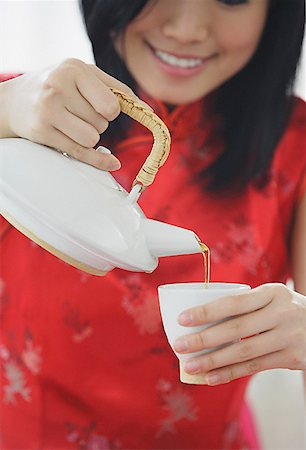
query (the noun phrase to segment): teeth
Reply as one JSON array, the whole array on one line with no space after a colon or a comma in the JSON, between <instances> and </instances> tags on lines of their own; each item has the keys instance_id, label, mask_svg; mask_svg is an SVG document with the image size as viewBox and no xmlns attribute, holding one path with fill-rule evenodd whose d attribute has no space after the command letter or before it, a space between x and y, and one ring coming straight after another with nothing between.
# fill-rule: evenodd
<instances>
[{"instance_id":1,"label":"teeth","mask_svg":"<svg viewBox=\"0 0 306 450\"><path fill-rule=\"evenodd\" d=\"M164 62L165 62L170 65L179 67L184 68L193 68L199 66L203 61L202 59L188 58L179 58L173 55L171 55L162 51L156 49L155 54Z\"/></svg>"}]
</instances>

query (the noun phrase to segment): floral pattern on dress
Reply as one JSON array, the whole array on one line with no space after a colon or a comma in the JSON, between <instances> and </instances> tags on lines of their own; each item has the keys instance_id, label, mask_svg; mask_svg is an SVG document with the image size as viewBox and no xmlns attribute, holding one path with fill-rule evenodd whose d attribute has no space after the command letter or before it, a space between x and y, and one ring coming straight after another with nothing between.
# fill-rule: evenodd
<instances>
[{"instance_id":1,"label":"floral pattern on dress","mask_svg":"<svg viewBox=\"0 0 306 450\"><path fill-rule=\"evenodd\" d=\"M7 404L16 404L16 398L18 395L24 400L28 402L31 400L31 390L26 384L26 379L25 375L17 361L16 358L12 357L9 351L5 346L1 346L0 357L2 361L4 377L8 381L3 383L3 402Z\"/></svg>"},{"instance_id":2,"label":"floral pattern on dress","mask_svg":"<svg viewBox=\"0 0 306 450\"><path fill-rule=\"evenodd\" d=\"M148 293L143 297L142 301L137 304L130 301L128 297L123 297L122 306L127 313L133 318L135 326L137 327L140 335L149 334L153 334L159 332L161 326L159 310L156 304L156 297L152 293Z\"/></svg>"},{"instance_id":3,"label":"floral pattern on dress","mask_svg":"<svg viewBox=\"0 0 306 450\"><path fill-rule=\"evenodd\" d=\"M133 273L129 274L127 273L122 275L122 281L129 295L130 300L134 302L138 300L143 296L144 292L144 287L142 282L141 275L138 273Z\"/></svg>"},{"instance_id":4,"label":"floral pattern on dress","mask_svg":"<svg viewBox=\"0 0 306 450\"><path fill-rule=\"evenodd\" d=\"M82 283L87 283L90 278L93 276L87 272L81 271L83 270L78 270L80 281Z\"/></svg>"},{"instance_id":5,"label":"floral pattern on dress","mask_svg":"<svg viewBox=\"0 0 306 450\"><path fill-rule=\"evenodd\" d=\"M290 194L294 188L293 180L289 178L287 173L281 170L276 170L274 169L258 177L255 180L253 184L261 193L264 196L268 198L274 196L277 189L278 189L284 194Z\"/></svg>"},{"instance_id":6,"label":"floral pattern on dress","mask_svg":"<svg viewBox=\"0 0 306 450\"><path fill-rule=\"evenodd\" d=\"M235 256L238 255L239 259L244 266L249 268L253 268L252 271L257 266L258 262L262 256L263 251L262 248L257 245L255 241L255 235L256 231L253 225L247 221L245 217L241 215L235 218L235 220L228 224L227 231L227 236L232 243L234 248Z\"/></svg>"},{"instance_id":7,"label":"floral pattern on dress","mask_svg":"<svg viewBox=\"0 0 306 450\"><path fill-rule=\"evenodd\" d=\"M182 420L196 421L197 419L198 407L194 405L194 400L191 395L187 394L181 387L177 387L173 388L171 382L165 379L159 379L156 387L160 397L163 407L167 412L167 416L161 420L159 429L156 436L158 438L166 433L175 434L177 432L175 425Z\"/></svg>"},{"instance_id":8,"label":"floral pattern on dress","mask_svg":"<svg viewBox=\"0 0 306 450\"><path fill-rule=\"evenodd\" d=\"M27 382L26 375L28 371L35 376L39 374L41 370L42 360L41 354L42 352L42 346L34 344L31 331L27 328L25 328L24 335L24 342L22 352L16 350L13 345L10 349L4 344L0 346L0 358L3 368L4 377L7 381L3 383L3 399L4 403L16 404L18 395L24 400L28 402L31 401L31 388L27 386ZM13 332L10 336L12 343L15 339Z\"/></svg>"},{"instance_id":9,"label":"floral pattern on dress","mask_svg":"<svg viewBox=\"0 0 306 450\"><path fill-rule=\"evenodd\" d=\"M256 242L256 231L254 227L246 218L243 214L240 214L227 224L226 227L225 239L217 242L211 250L211 261L212 265L223 263L230 264L234 259L238 260L241 264L251 276L257 276L259 273L264 279L269 280L271 276L270 265L271 267L270 255L266 254L260 244Z\"/></svg>"},{"instance_id":10,"label":"floral pattern on dress","mask_svg":"<svg viewBox=\"0 0 306 450\"><path fill-rule=\"evenodd\" d=\"M72 443L76 443L76 450L113 450L122 448L118 440L112 440L103 435L96 432L96 424L92 421L88 426L82 427L78 426L70 422L66 422L65 426L67 430L66 441Z\"/></svg>"},{"instance_id":11,"label":"floral pattern on dress","mask_svg":"<svg viewBox=\"0 0 306 450\"><path fill-rule=\"evenodd\" d=\"M238 420L235 419L227 424L225 427L224 434L224 439L223 443L225 448L230 448L237 438L239 431L239 424Z\"/></svg>"},{"instance_id":12,"label":"floral pattern on dress","mask_svg":"<svg viewBox=\"0 0 306 450\"><path fill-rule=\"evenodd\" d=\"M147 292L141 282L141 278L138 273L125 276L124 283L128 289L122 300L122 306L128 315L132 317L135 325L141 335L158 333L161 328L161 324L157 293Z\"/></svg>"},{"instance_id":13,"label":"floral pattern on dress","mask_svg":"<svg viewBox=\"0 0 306 450\"><path fill-rule=\"evenodd\" d=\"M240 422L236 417L235 419L227 423L224 430L223 439L223 443L224 449L231 449L235 450L237 447L237 445L239 445L239 449L244 450L250 450L240 426Z\"/></svg>"},{"instance_id":14,"label":"floral pattern on dress","mask_svg":"<svg viewBox=\"0 0 306 450\"><path fill-rule=\"evenodd\" d=\"M41 366L42 362L41 355L42 350L41 346L34 346L33 341L30 337L25 340L25 347L21 354L21 358L26 367L28 368L33 375L38 375L41 370Z\"/></svg>"},{"instance_id":15,"label":"floral pattern on dress","mask_svg":"<svg viewBox=\"0 0 306 450\"><path fill-rule=\"evenodd\" d=\"M81 319L80 315L80 311L76 308L71 306L71 305L67 300L64 304L65 311L64 320L65 325L72 329L72 334L71 338L74 343L80 343L84 341L84 340L92 335L93 331L92 325L89 321Z\"/></svg>"}]
</instances>

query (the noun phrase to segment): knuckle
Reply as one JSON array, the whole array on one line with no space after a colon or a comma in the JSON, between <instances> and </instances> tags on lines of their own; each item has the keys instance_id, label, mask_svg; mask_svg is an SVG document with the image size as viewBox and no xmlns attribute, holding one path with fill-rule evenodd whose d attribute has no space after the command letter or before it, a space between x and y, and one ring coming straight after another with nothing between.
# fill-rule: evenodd
<instances>
[{"instance_id":1,"label":"knuckle","mask_svg":"<svg viewBox=\"0 0 306 450\"><path fill-rule=\"evenodd\" d=\"M287 324L287 325L290 329L294 328L296 332L298 332L300 324L300 315L298 309L291 304L286 302L287 303L283 304L279 311L278 310L277 316L279 324Z\"/></svg>"},{"instance_id":2,"label":"knuckle","mask_svg":"<svg viewBox=\"0 0 306 450\"><path fill-rule=\"evenodd\" d=\"M250 344L244 340L243 340L239 343L238 348L238 352L240 360L242 360L249 359L252 355L252 348Z\"/></svg>"},{"instance_id":3,"label":"knuckle","mask_svg":"<svg viewBox=\"0 0 306 450\"><path fill-rule=\"evenodd\" d=\"M201 334L202 344L203 347L209 348L213 346L214 346L214 342L213 335L212 337L209 330L205 330L200 333Z\"/></svg>"},{"instance_id":4,"label":"knuckle","mask_svg":"<svg viewBox=\"0 0 306 450\"><path fill-rule=\"evenodd\" d=\"M77 144L72 144L69 146L68 153L75 158L79 160L82 160L84 155L84 148L80 146L80 145L76 143Z\"/></svg>"},{"instance_id":5,"label":"knuckle","mask_svg":"<svg viewBox=\"0 0 306 450\"><path fill-rule=\"evenodd\" d=\"M137 97L135 93L134 92L131 87L119 80L116 80L116 86L112 86L115 87L116 87L121 91L127 95L128 95L132 97Z\"/></svg>"},{"instance_id":6,"label":"knuckle","mask_svg":"<svg viewBox=\"0 0 306 450\"><path fill-rule=\"evenodd\" d=\"M114 156L110 155L104 155L104 157L103 159L99 159L93 163L94 166L101 170L105 171L109 171L112 163L114 160ZM193 342L191 341L187 343L190 345L193 345Z\"/></svg>"},{"instance_id":7,"label":"knuckle","mask_svg":"<svg viewBox=\"0 0 306 450\"><path fill-rule=\"evenodd\" d=\"M233 296L229 297L228 301L228 305L227 303L230 313L230 315L234 315L239 314L240 304L241 306L241 300L238 294L237 296Z\"/></svg>"},{"instance_id":8,"label":"knuckle","mask_svg":"<svg viewBox=\"0 0 306 450\"><path fill-rule=\"evenodd\" d=\"M287 287L284 284L280 283L275 283L274 286L274 292L277 297L284 297L288 296L289 292Z\"/></svg>"},{"instance_id":9,"label":"knuckle","mask_svg":"<svg viewBox=\"0 0 306 450\"><path fill-rule=\"evenodd\" d=\"M203 333L198 333L196 336L196 347L200 349L205 348L206 346L206 341L205 343L206 339L204 337Z\"/></svg>"},{"instance_id":10,"label":"knuckle","mask_svg":"<svg viewBox=\"0 0 306 450\"><path fill-rule=\"evenodd\" d=\"M234 336L235 338L238 334L239 337L241 337L240 334L241 334L240 332L242 328L242 325L240 320L234 319L230 321L229 324L230 329Z\"/></svg>"},{"instance_id":11,"label":"knuckle","mask_svg":"<svg viewBox=\"0 0 306 450\"><path fill-rule=\"evenodd\" d=\"M215 362L214 358L211 354L207 354L204 359L203 362L204 369L205 371L209 371L213 369L215 366Z\"/></svg>"},{"instance_id":12,"label":"knuckle","mask_svg":"<svg viewBox=\"0 0 306 450\"><path fill-rule=\"evenodd\" d=\"M106 104L104 110L105 110L104 113L107 119L110 121L114 120L120 113L121 110L120 109L119 101L114 96L114 100Z\"/></svg>"},{"instance_id":13,"label":"knuckle","mask_svg":"<svg viewBox=\"0 0 306 450\"><path fill-rule=\"evenodd\" d=\"M198 309L197 309L195 313L198 317L197 318L197 322L207 322L208 318L208 316L207 309L203 306Z\"/></svg>"},{"instance_id":14,"label":"knuckle","mask_svg":"<svg viewBox=\"0 0 306 450\"><path fill-rule=\"evenodd\" d=\"M108 165L106 157L105 159L101 160L100 159L94 163L94 166L99 169L102 170L108 170Z\"/></svg>"},{"instance_id":15,"label":"knuckle","mask_svg":"<svg viewBox=\"0 0 306 450\"><path fill-rule=\"evenodd\" d=\"M98 142L100 138L100 136L98 132L96 131L91 131L93 132L88 132L84 137L84 142L86 146L90 148L95 146Z\"/></svg>"},{"instance_id":16,"label":"knuckle","mask_svg":"<svg viewBox=\"0 0 306 450\"><path fill-rule=\"evenodd\" d=\"M303 358L301 353L297 351L296 351L291 355L290 360L290 368L293 369L300 369L300 367L305 361L302 360L305 358Z\"/></svg>"},{"instance_id":17,"label":"knuckle","mask_svg":"<svg viewBox=\"0 0 306 450\"><path fill-rule=\"evenodd\" d=\"M40 100L41 103L47 103L49 102L63 93L60 82L58 82L57 78L57 74L54 72L51 74L46 78L42 84L42 96Z\"/></svg>"},{"instance_id":18,"label":"knuckle","mask_svg":"<svg viewBox=\"0 0 306 450\"><path fill-rule=\"evenodd\" d=\"M246 363L246 365L248 374L254 374L260 371L260 364L255 360L251 360Z\"/></svg>"},{"instance_id":19,"label":"knuckle","mask_svg":"<svg viewBox=\"0 0 306 450\"><path fill-rule=\"evenodd\" d=\"M291 318L292 317L291 314L294 314L293 308L291 306L287 301L277 301L277 308L274 308L274 313L278 321L279 322L283 322L284 318L287 323L290 315Z\"/></svg>"},{"instance_id":20,"label":"knuckle","mask_svg":"<svg viewBox=\"0 0 306 450\"><path fill-rule=\"evenodd\" d=\"M227 383L228 383L235 379L235 375L233 367L229 367L229 369L228 370L225 378Z\"/></svg>"},{"instance_id":21,"label":"knuckle","mask_svg":"<svg viewBox=\"0 0 306 450\"><path fill-rule=\"evenodd\" d=\"M124 86L124 90L126 94L132 97L137 97L133 90L129 87L125 85Z\"/></svg>"},{"instance_id":22,"label":"knuckle","mask_svg":"<svg viewBox=\"0 0 306 450\"><path fill-rule=\"evenodd\" d=\"M75 58L67 58L59 64L56 68L51 71L45 79L42 84L43 90L49 94L56 95L63 92L62 85L63 81L73 77L76 73L81 71L86 65L84 62Z\"/></svg>"},{"instance_id":23,"label":"knuckle","mask_svg":"<svg viewBox=\"0 0 306 450\"><path fill-rule=\"evenodd\" d=\"M99 134L101 134L106 131L109 126L109 122L105 120L100 120L97 126L97 130Z\"/></svg>"},{"instance_id":24,"label":"knuckle","mask_svg":"<svg viewBox=\"0 0 306 450\"><path fill-rule=\"evenodd\" d=\"M66 58L60 65L59 67L62 69L67 70L83 69L86 65L82 60L75 58L69 57L71 58Z\"/></svg>"}]
</instances>

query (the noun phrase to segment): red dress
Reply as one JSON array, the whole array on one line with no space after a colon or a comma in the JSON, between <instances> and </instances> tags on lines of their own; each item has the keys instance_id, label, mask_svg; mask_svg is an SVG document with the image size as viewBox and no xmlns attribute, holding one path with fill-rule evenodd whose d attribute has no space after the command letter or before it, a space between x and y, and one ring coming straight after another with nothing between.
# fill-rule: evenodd
<instances>
[{"instance_id":1,"label":"red dress","mask_svg":"<svg viewBox=\"0 0 306 450\"><path fill-rule=\"evenodd\" d=\"M227 449L257 449L259 445L250 426L251 420L244 399L249 376L218 387L183 385L178 378L178 362L167 342L160 320L156 286L165 283L203 280L203 263L200 255L163 258L153 274L132 273L116 269L104 277L91 276L65 264L30 241L2 219L1 276L0 282L1 304L1 331L0 352L1 374L1 426L0 449L92 449ZM160 102L153 102L155 110L168 125L172 135L172 149L168 160L157 176L156 181L142 195L140 203L147 216L194 230L212 250L212 281L226 281L247 283L253 286L266 282L285 282L290 274L288 243L295 207L305 189L306 157L304 135L306 120L304 103L297 100L290 124L277 148L267 185L262 189L249 185L243 194L231 198L204 192L195 180L196 171L210 163L222 147L216 139L209 138L213 123L205 117L201 101L177 108L170 114ZM135 123L128 137L115 150L124 165L115 176L127 189L151 149L151 134Z\"/></svg>"}]
</instances>

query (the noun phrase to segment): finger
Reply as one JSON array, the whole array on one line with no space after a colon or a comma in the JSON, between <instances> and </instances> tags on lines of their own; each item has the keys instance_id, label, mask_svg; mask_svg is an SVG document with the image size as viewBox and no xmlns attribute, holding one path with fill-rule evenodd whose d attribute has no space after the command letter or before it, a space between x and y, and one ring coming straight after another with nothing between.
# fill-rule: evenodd
<instances>
[{"instance_id":1,"label":"finger","mask_svg":"<svg viewBox=\"0 0 306 450\"><path fill-rule=\"evenodd\" d=\"M109 87L113 87L126 94L133 98L136 102L140 103L143 107L147 108L153 111L153 109L146 103L138 97L130 87L123 83L119 80L104 72L94 65L90 65L91 68L97 77L104 83Z\"/></svg>"},{"instance_id":2,"label":"finger","mask_svg":"<svg viewBox=\"0 0 306 450\"><path fill-rule=\"evenodd\" d=\"M47 141L49 146L59 151L64 152L78 160L93 166L99 169L107 171L111 171L118 170L121 166L120 162L114 155L100 152L92 148L87 148L82 146L78 144L73 140L72 140L64 134L54 128L49 127L51 128L46 132L44 142L39 143L45 144Z\"/></svg>"},{"instance_id":3,"label":"finger","mask_svg":"<svg viewBox=\"0 0 306 450\"><path fill-rule=\"evenodd\" d=\"M255 335L275 328L277 324L277 316L274 314L268 314L266 310L261 309L251 313L242 315L215 325L211 326L200 332L180 337L180 338L175 341L174 346L175 351L182 353L187 353L194 352L214 347L246 337Z\"/></svg>"},{"instance_id":4,"label":"finger","mask_svg":"<svg viewBox=\"0 0 306 450\"><path fill-rule=\"evenodd\" d=\"M119 115L121 111L119 101L115 94L108 88L104 82L92 72L90 77L87 72L79 72L76 77L76 86L81 95L90 103L96 112L103 116L106 120L111 121L115 119Z\"/></svg>"},{"instance_id":5,"label":"finger","mask_svg":"<svg viewBox=\"0 0 306 450\"><path fill-rule=\"evenodd\" d=\"M209 372L206 376L206 380L207 384L212 386L215 385L227 383L236 379L247 376L256 374L256 373L271 369L280 368L284 368L283 361L282 351L278 351L273 353L262 356L245 362L236 364L220 369Z\"/></svg>"},{"instance_id":6,"label":"finger","mask_svg":"<svg viewBox=\"0 0 306 450\"><path fill-rule=\"evenodd\" d=\"M100 136L98 132L94 127L78 117L68 111L69 110L64 109L60 114L56 114L53 119L52 124L54 128L55 128L65 135L78 144L83 147L89 148L93 148L100 140Z\"/></svg>"},{"instance_id":7,"label":"finger","mask_svg":"<svg viewBox=\"0 0 306 450\"><path fill-rule=\"evenodd\" d=\"M195 326L213 322L232 316L244 314L257 310L265 306L271 302L273 298L273 289L267 289L267 286L260 286L242 294L238 294L221 298L213 301L209 304L189 309L181 313L178 318L179 325L188 326Z\"/></svg>"},{"instance_id":8,"label":"finger","mask_svg":"<svg viewBox=\"0 0 306 450\"><path fill-rule=\"evenodd\" d=\"M205 373L216 368L223 367L260 357L266 354L272 353L281 350L285 349L285 343L282 342L277 332L275 331L271 331L246 339L245 339L204 355L197 358L190 358L186 363L185 370L189 373Z\"/></svg>"},{"instance_id":9,"label":"finger","mask_svg":"<svg viewBox=\"0 0 306 450\"><path fill-rule=\"evenodd\" d=\"M96 129L99 134L101 134L109 127L109 123L101 114L97 113L93 107L90 104L79 92L78 95L70 95L67 99L65 105L66 109L71 113L91 125Z\"/></svg>"}]
</instances>

